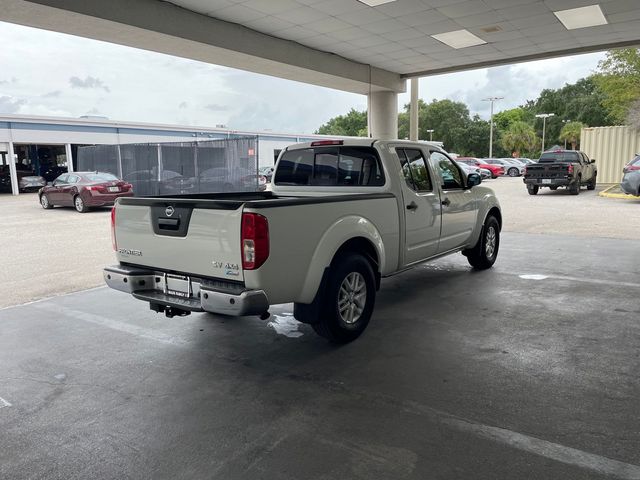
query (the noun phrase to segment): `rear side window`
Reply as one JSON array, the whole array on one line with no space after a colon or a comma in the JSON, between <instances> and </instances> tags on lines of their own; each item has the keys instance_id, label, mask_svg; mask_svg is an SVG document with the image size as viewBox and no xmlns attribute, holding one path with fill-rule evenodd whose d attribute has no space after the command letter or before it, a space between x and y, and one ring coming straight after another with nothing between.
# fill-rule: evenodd
<instances>
[{"instance_id":1,"label":"rear side window","mask_svg":"<svg viewBox=\"0 0 640 480\"><path fill-rule=\"evenodd\" d=\"M379 186L384 185L384 177L379 159L375 150L370 147L321 147L286 151L282 156L275 173L274 184L285 186L290 185L329 186Z\"/></svg>"},{"instance_id":2,"label":"rear side window","mask_svg":"<svg viewBox=\"0 0 640 480\"><path fill-rule=\"evenodd\" d=\"M570 163L573 162L579 162L579 157L577 152L548 152L543 154L542 154L539 160L539 163L543 163L566 162Z\"/></svg>"}]
</instances>

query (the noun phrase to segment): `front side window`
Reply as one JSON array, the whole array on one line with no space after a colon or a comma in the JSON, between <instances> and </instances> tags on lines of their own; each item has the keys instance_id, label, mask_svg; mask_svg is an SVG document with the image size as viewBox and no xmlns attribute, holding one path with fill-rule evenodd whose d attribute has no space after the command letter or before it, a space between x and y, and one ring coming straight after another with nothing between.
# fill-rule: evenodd
<instances>
[{"instance_id":1,"label":"front side window","mask_svg":"<svg viewBox=\"0 0 640 480\"><path fill-rule=\"evenodd\" d=\"M448 157L441 153L436 151L432 151L430 157L433 165L438 171L442 180L441 185L444 190L463 188L463 182L461 173L457 166Z\"/></svg>"},{"instance_id":2,"label":"front side window","mask_svg":"<svg viewBox=\"0 0 640 480\"><path fill-rule=\"evenodd\" d=\"M57 179L53 182L57 185L64 184L68 183L68 179L69 175L68 174L64 174L57 177Z\"/></svg>"},{"instance_id":3,"label":"front side window","mask_svg":"<svg viewBox=\"0 0 640 480\"><path fill-rule=\"evenodd\" d=\"M372 147L320 147L292 150L286 151L282 156L275 173L274 184L283 186L292 185L339 186L382 186L385 182L380 162L377 154Z\"/></svg>"}]
</instances>

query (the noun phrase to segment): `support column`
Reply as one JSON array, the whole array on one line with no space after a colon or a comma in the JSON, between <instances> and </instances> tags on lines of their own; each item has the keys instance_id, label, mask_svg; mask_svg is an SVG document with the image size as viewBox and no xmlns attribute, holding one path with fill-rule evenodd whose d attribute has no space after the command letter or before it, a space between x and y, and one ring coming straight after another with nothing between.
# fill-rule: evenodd
<instances>
[{"instance_id":1,"label":"support column","mask_svg":"<svg viewBox=\"0 0 640 480\"><path fill-rule=\"evenodd\" d=\"M370 137L388 140L397 138L398 134L398 120L397 93L389 91L379 91L377 92L371 92L368 96L368 131Z\"/></svg>"},{"instance_id":2,"label":"support column","mask_svg":"<svg viewBox=\"0 0 640 480\"><path fill-rule=\"evenodd\" d=\"M409 139L412 141L417 141L418 139L419 122L418 117L419 107L418 103L419 91L419 78L411 78L410 91L411 96L410 111L410 130Z\"/></svg>"},{"instance_id":3,"label":"support column","mask_svg":"<svg viewBox=\"0 0 640 480\"><path fill-rule=\"evenodd\" d=\"M72 153L71 144L67 143L66 145L65 143L65 149L67 162L67 166L68 172L74 172L73 160Z\"/></svg>"},{"instance_id":4,"label":"support column","mask_svg":"<svg viewBox=\"0 0 640 480\"><path fill-rule=\"evenodd\" d=\"M19 195L19 186L16 167L14 146L13 142L8 142L8 159L9 165L11 186L13 195Z\"/></svg>"}]
</instances>

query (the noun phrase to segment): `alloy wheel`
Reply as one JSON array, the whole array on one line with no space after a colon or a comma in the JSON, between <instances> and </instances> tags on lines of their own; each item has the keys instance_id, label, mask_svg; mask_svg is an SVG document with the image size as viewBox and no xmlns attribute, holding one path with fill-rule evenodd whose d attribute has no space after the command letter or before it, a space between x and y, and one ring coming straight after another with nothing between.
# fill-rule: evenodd
<instances>
[{"instance_id":1,"label":"alloy wheel","mask_svg":"<svg viewBox=\"0 0 640 480\"><path fill-rule=\"evenodd\" d=\"M348 324L353 324L359 320L365 307L367 294L367 289L365 280L362 274L358 272L351 272L344 279L340 287L338 299L338 308L341 319Z\"/></svg>"}]
</instances>

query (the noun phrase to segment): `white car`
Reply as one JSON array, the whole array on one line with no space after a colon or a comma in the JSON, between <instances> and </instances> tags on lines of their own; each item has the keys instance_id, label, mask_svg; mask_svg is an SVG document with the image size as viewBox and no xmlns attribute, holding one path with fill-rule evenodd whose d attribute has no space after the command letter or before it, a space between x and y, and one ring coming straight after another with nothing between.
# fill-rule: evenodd
<instances>
[{"instance_id":1,"label":"white car","mask_svg":"<svg viewBox=\"0 0 640 480\"><path fill-rule=\"evenodd\" d=\"M525 167L522 163L514 161L513 159L502 158L502 159L491 158L487 158L482 161L490 164L503 166L504 170L504 175L515 177L523 175Z\"/></svg>"},{"instance_id":2,"label":"white car","mask_svg":"<svg viewBox=\"0 0 640 480\"><path fill-rule=\"evenodd\" d=\"M476 173L466 174L439 146L430 143L365 139L315 141L287 147L281 154L275 168L272 192L256 192L120 199L112 212L112 234L119 264L103 270L107 285L149 303L152 309L170 316L203 311L232 316L259 315L266 319L270 305L294 302L294 315L299 321L311 324L316 332L334 342L348 342L358 337L370 321L381 279L433 259L461 251L476 270L490 268L497 259L502 221L500 205L492 189L479 186L481 179Z\"/></svg>"}]
</instances>

